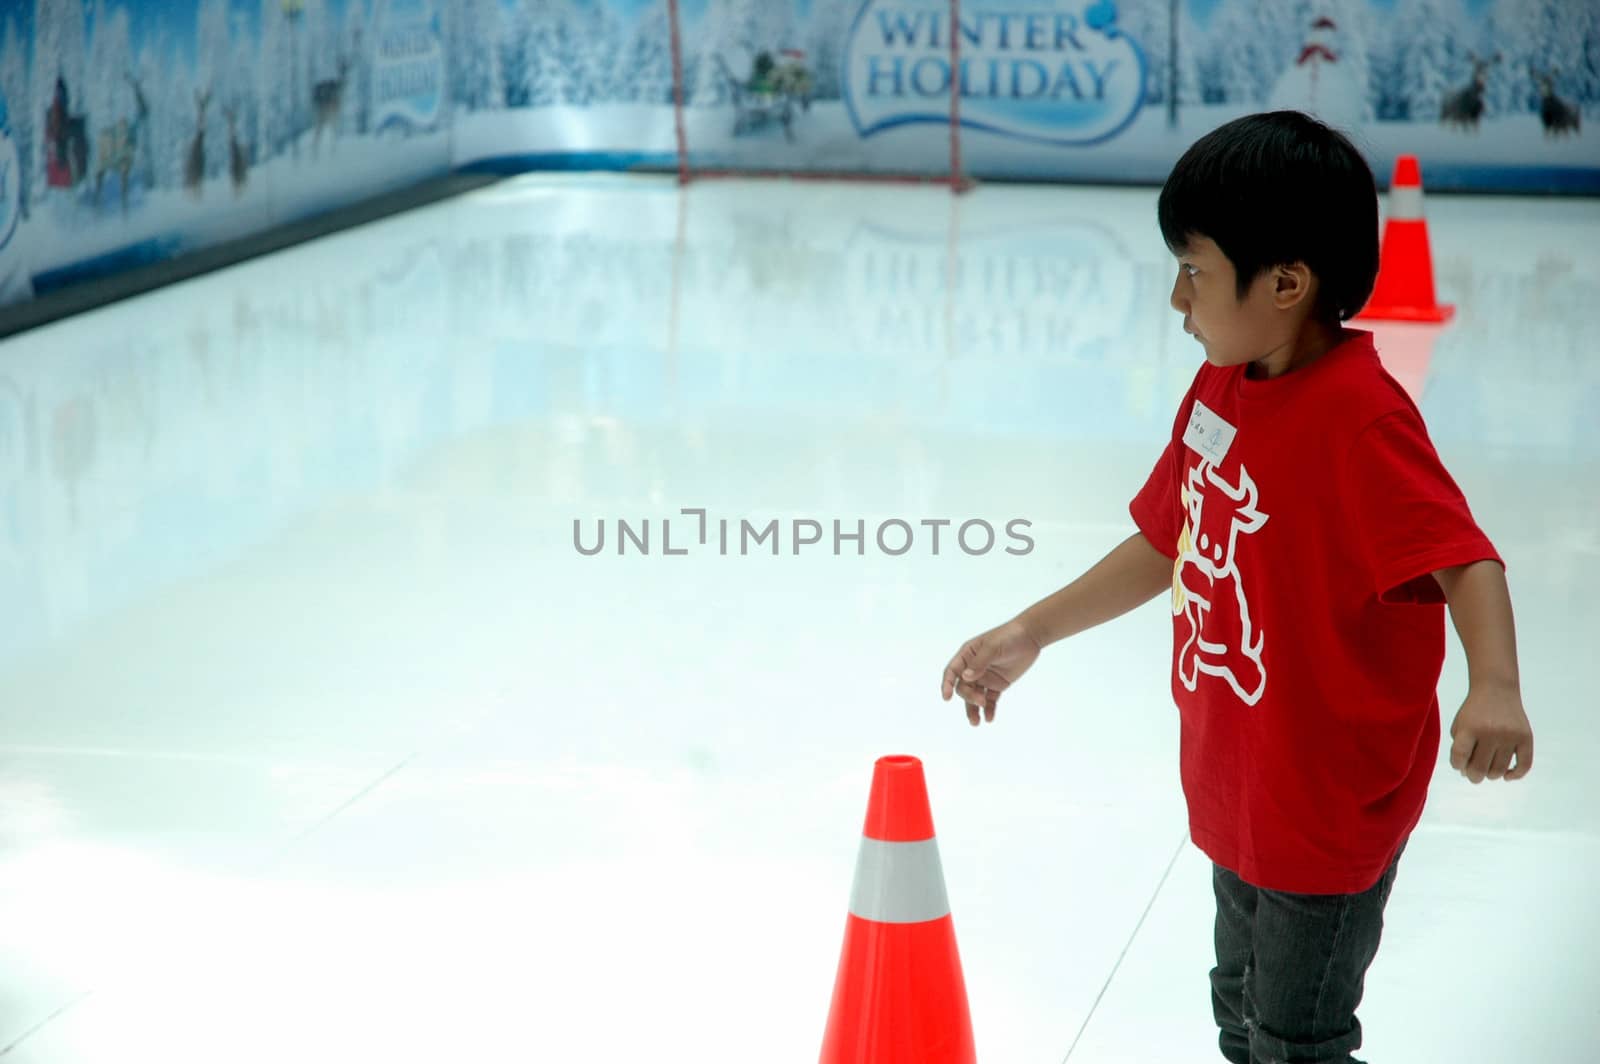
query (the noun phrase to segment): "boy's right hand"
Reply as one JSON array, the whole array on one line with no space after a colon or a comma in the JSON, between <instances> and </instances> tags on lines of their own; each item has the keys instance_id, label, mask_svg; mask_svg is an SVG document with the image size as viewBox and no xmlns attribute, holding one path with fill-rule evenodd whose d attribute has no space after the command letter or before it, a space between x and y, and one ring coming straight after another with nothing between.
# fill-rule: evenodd
<instances>
[{"instance_id":1,"label":"boy's right hand","mask_svg":"<svg viewBox=\"0 0 1600 1064\"><path fill-rule=\"evenodd\" d=\"M945 668L942 681L942 699L948 701L956 693L963 698L969 722L974 726L980 725L980 705L983 719L993 723L999 696L1018 680L1037 659L1041 651L1041 644L1019 619L1014 619L970 640L958 651Z\"/></svg>"}]
</instances>

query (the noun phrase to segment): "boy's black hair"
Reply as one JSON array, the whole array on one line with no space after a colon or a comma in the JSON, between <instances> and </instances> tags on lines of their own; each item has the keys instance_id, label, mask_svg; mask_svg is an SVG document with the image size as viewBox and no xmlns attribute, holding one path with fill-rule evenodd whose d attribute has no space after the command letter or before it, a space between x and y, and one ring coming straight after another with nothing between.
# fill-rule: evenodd
<instances>
[{"instance_id":1,"label":"boy's black hair","mask_svg":"<svg viewBox=\"0 0 1600 1064\"><path fill-rule=\"evenodd\" d=\"M1177 162L1159 194L1158 220L1168 248L1179 254L1194 235L1212 239L1236 268L1238 296L1242 299L1256 276L1276 265L1304 262L1320 280L1320 294L1313 313L1324 321L1337 322L1357 314L1370 296L1378 269L1378 206L1375 180L1368 164L1347 137L1305 114L1293 110L1249 115L1224 124L1196 141Z\"/></svg>"}]
</instances>

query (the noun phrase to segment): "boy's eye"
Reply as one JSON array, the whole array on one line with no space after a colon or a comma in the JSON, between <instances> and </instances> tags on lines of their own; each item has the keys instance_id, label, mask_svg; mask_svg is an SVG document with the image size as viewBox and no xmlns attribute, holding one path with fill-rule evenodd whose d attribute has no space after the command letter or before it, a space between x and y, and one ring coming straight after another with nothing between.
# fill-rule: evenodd
<instances>
[{"instance_id":1,"label":"boy's eye","mask_svg":"<svg viewBox=\"0 0 1600 1064\"><path fill-rule=\"evenodd\" d=\"M1183 263L1179 266L1188 276L1192 277L1196 275L1198 271L1194 265L1190 263Z\"/></svg>"}]
</instances>

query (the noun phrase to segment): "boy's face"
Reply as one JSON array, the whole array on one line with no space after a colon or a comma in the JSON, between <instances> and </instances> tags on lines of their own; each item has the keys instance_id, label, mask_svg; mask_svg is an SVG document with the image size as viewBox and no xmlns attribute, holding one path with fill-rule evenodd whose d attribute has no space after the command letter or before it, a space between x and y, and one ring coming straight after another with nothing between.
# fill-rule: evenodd
<instances>
[{"instance_id":1,"label":"boy's face","mask_svg":"<svg viewBox=\"0 0 1600 1064\"><path fill-rule=\"evenodd\" d=\"M1303 267L1272 268L1255 277L1242 300L1237 294L1235 266L1210 238L1194 234L1178 253L1178 271L1170 299L1171 306L1184 316L1184 328L1202 344L1206 359L1218 368L1257 362L1284 351L1293 342L1305 312L1308 279Z\"/></svg>"}]
</instances>

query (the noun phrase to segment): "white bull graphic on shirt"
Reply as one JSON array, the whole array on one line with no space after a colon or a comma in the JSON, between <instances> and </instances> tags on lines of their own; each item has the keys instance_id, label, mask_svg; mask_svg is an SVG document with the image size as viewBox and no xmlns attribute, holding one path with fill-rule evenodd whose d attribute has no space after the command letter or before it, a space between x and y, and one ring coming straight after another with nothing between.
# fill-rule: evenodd
<instances>
[{"instance_id":1,"label":"white bull graphic on shirt","mask_svg":"<svg viewBox=\"0 0 1600 1064\"><path fill-rule=\"evenodd\" d=\"M1261 659L1265 635L1255 630L1237 563L1238 537L1255 533L1269 518L1257 508L1259 489L1241 465L1238 484L1229 484L1209 461L1203 461L1190 470L1179 492L1187 517L1178 542L1178 556L1174 567L1173 614L1187 616L1191 633L1177 655L1178 676L1188 691L1196 690L1201 672L1225 680L1245 705L1256 705L1266 689L1266 671Z\"/></svg>"}]
</instances>

